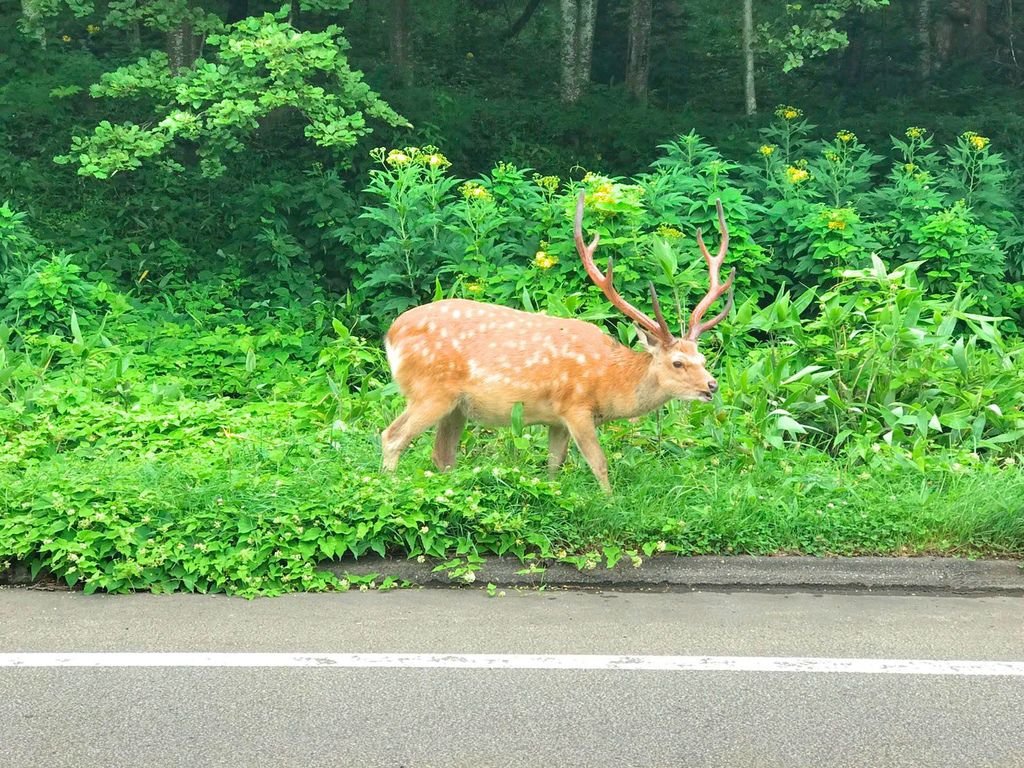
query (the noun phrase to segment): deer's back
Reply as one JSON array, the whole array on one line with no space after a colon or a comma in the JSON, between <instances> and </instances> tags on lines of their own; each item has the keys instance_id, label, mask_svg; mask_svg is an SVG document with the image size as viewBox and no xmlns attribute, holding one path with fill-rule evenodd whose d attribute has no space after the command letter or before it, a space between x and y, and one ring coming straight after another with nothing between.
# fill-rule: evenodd
<instances>
[{"instance_id":1,"label":"deer's back","mask_svg":"<svg viewBox=\"0 0 1024 768\"><path fill-rule=\"evenodd\" d=\"M387 335L386 344L393 377L407 399L442 398L458 399L472 418L489 423L507 423L514 404L523 403L525 421L555 423L568 407L596 408L598 404L587 401L599 396L599 379L623 353L632 354L595 326L579 320L547 316L469 300L451 299L411 309L395 320Z\"/></svg>"}]
</instances>

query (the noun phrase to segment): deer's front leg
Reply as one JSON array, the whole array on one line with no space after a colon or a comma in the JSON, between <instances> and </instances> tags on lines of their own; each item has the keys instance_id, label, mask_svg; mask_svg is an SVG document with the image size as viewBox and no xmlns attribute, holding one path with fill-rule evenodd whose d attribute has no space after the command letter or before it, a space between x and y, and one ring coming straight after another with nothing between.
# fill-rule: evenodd
<instances>
[{"instance_id":1,"label":"deer's front leg","mask_svg":"<svg viewBox=\"0 0 1024 768\"><path fill-rule=\"evenodd\" d=\"M593 418L589 413L580 413L564 419L566 427L580 450L605 493L611 493L611 488L608 478L607 460L599 444L596 428Z\"/></svg>"},{"instance_id":2,"label":"deer's front leg","mask_svg":"<svg viewBox=\"0 0 1024 768\"><path fill-rule=\"evenodd\" d=\"M452 399L442 398L428 401L409 402L404 410L382 434L381 439L383 460L382 465L384 471L391 472L395 471L401 454L413 440L448 414L457 406Z\"/></svg>"}]
</instances>

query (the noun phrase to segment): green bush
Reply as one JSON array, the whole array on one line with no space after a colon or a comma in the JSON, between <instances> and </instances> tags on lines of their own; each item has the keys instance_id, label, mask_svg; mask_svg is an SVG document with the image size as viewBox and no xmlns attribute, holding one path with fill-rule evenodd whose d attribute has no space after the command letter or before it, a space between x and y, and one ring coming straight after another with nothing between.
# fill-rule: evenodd
<instances>
[{"instance_id":1,"label":"green bush","mask_svg":"<svg viewBox=\"0 0 1024 768\"><path fill-rule=\"evenodd\" d=\"M1019 231L1003 206L1007 180L986 138L968 133L940 152L921 128L894 140L890 169L848 130L816 142L797 110L785 106L744 162L732 161L693 132L666 143L651 168L628 179L575 168L561 179L502 162L477 179L461 179L435 147L378 150L363 198L349 191L337 171L318 167L299 179L274 178L246 189L246 211L221 236L225 249L208 257L216 216L186 233L173 223L203 210L203 196L177 182L131 244L98 231L71 255L33 238L20 214L0 207L0 253L4 254L0 324L0 560L18 559L90 590L181 589L252 594L345 586L316 570L317 561L385 553L426 559L467 578L484 554L509 554L531 565L557 559L586 568L666 551L683 554L748 552L1020 554L1024 549L1019 462L1024 440ZM572 223L578 192L585 193L585 236L601 235L598 257L614 256L617 287L639 305L653 280L674 328L706 288L707 274L693 235L701 227L712 250L717 242L716 198L725 205L731 237L729 263L738 269L736 310L701 342L723 389L714 403L671 404L655 415L602 428L617 496L605 500L575 456L555 481L545 479L542 428L468 429L456 472L442 476L429 471L427 438L412 447L396 477L379 476L378 433L402 407L378 339L398 313L435 297L456 295L593 320L629 345L635 332L586 279L573 244Z\"/></svg>"}]
</instances>

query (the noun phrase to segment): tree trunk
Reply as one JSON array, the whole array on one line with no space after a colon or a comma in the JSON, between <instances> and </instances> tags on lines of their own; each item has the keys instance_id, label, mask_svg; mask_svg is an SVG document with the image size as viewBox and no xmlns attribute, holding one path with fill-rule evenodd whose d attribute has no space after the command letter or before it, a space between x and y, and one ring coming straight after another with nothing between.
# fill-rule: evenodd
<instances>
[{"instance_id":1,"label":"tree trunk","mask_svg":"<svg viewBox=\"0 0 1024 768\"><path fill-rule=\"evenodd\" d=\"M184 69L188 69L192 67L197 57L195 39L190 22L184 20L167 33L167 45L166 49L169 59L169 65L171 72L175 74Z\"/></svg>"},{"instance_id":2,"label":"tree trunk","mask_svg":"<svg viewBox=\"0 0 1024 768\"><path fill-rule=\"evenodd\" d=\"M949 62L952 55L954 30L954 20L949 12L939 14L935 20L934 31L934 45L932 67L933 72L936 68L946 66Z\"/></svg>"},{"instance_id":3,"label":"tree trunk","mask_svg":"<svg viewBox=\"0 0 1024 768\"><path fill-rule=\"evenodd\" d=\"M753 0L743 0L743 20L742 43L744 58L745 82L745 111L748 116L756 114L757 109L755 82L753 38L754 25L753 18Z\"/></svg>"},{"instance_id":4,"label":"tree trunk","mask_svg":"<svg viewBox=\"0 0 1024 768\"><path fill-rule=\"evenodd\" d=\"M391 0L391 12L389 36L389 51L392 68L398 83L405 87L413 85L413 71L410 56L409 7L409 0Z\"/></svg>"},{"instance_id":5,"label":"tree trunk","mask_svg":"<svg viewBox=\"0 0 1024 768\"><path fill-rule=\"evenodd\" d=\"M851 23L848 35L848 45L842 55L840 69L840 82L844 89L854 88L858 85L862 77L864 68L864 60L867 47L867 36L862 19L857 18Z\"/></svg>"},{"instance_id":6,"label":"tree trunk","mask_svg":"<svg viewBox=\"0 0 1024 768\"><path fill-rule=\"evenodd\" d=\"M919 0L918 5L917 23L918 53L918 74L922 81L929 79L932 72L931 16L931 0Z\"/></svg>"},{"instance_id":7,"label":"tree trunk","mask_svg":"<svg viewBox=\"0 0 1024 768\"><path fill-rule=\"evenodd\" d=\"M973 57L979 57L983 55L988 47L988 0L970 0L967 36L967 43L969 54Z\"/></svg>"},{"instance_id":8,"label":"tree trunk","mask_svg":"<svg viewBox=\"0 0 1024 768\"><path fill-rule=\"evenodd\" d=\"M526 26L543 0L529 0L528 4L517 20L511 26L505 37L509 39L516 37Z\"/></svg>"},{"instance_id":9,"label":"tree trunk","mask_svg":"<svg viewBox=\"0 0 1024 768\"><path fill-rule=\"evenodd\" d=\"M571 104L578 102L590 78L594 31L596 15L596 0L561 0L561 99L564 103Z\"/></svg>"},{"instance_id":10,"label":"tree trunk","mask_svg":"<svg viewBox=\"0 0 1024 768\"><path fill-rule=\"evenodd\" d=\"M581 85L578 80L578 0L561 0L561 82L560 95L563 102L569 104L577 103L581 94Z\"/></svg>"},{"instance_id":11,"label":"tree trunk","mask_svg":"<svg viewBox=\"0 0 1024 768\"><path fill-rule=\"evenodd\" d=\"M580 85L581 93L590 83L593 45L597 8L597 0L579 0L580 13L578 29L577 79Z\"/></svg>"},{"instance_id":12,"label":"tree trunk","mask_svg":"<svg viewBox=\"0 0 1024 768\"><path fill-rule=\"evenodd\" d=\"M627 54L627 63L625 79L627 91L638 102L646 104L648 96L648 86L650 63L650 42L652 19L652 0L631 0L629 26L629 36Z\"/></svg>"}]
</instances>

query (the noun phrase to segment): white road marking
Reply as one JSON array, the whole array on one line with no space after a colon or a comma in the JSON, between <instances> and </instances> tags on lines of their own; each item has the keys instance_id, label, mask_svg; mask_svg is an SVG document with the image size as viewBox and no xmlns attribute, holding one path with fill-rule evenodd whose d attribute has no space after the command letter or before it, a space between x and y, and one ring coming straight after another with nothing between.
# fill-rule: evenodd
<instances>
[{"instance_id":1,"label":"white road marking","mask_svg":"<svg viewBox=\"0 0 1024 768\"><path fill-rule=\"evenodd\" d=\"M1024 661L1004 661L787 657L578 655L409 654L393 653L260 653L142 652L48 653L0 653L0 668L81 667L104 668L146 667L277 668L311 667L328 668L429 668L507 670L517 669L572 670L699 671L880 674L1024 677Z\"/></svg>"}]
</instances>

